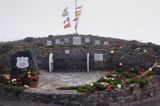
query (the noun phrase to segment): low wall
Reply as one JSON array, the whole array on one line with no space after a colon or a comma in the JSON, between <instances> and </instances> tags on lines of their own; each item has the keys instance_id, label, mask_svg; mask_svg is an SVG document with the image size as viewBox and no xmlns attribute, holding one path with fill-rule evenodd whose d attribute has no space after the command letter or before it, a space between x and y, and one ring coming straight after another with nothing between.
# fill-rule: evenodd
<instances>
[{"instance_id":1,"label":"low wall","mask_svg":"<svg viewBox=\"0 0 160 106\"><path fill-rule=\"evenodd\" d=\"M160 76L157 76L156 78L152 80L149 84L142 89L141 90L138 84L132 84L128 87L124 89L122 89L111 91L104 91L93 93L78 93L74 91L49 91L35 92L34 91L30 92L26 92L21 94L17 96L7 94L1 91L0 94L0 105L9 106L15 106L13 105L20 106L54 106L101 106L128 106L126 105L133 106L146 106L145 104L145 100L147 103L149 99L153 101L157 101L154 103L159 103L159 101L160 99L152 99L160 95ZM155 104L151 105L149 106L155 106Z\"/></svg>"}]
</instances>

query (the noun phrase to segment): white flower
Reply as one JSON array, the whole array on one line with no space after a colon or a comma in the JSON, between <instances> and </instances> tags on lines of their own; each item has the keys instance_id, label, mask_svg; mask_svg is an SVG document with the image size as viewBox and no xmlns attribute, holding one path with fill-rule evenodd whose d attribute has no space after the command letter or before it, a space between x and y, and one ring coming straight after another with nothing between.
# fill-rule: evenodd
<instances>
[{"instance_id":1,"label":"white flower","mask_svg":"<svg viewBox=\"0 0 160 106\"><path fill-rule=\"evenodd\" d=\"M10 80L13 82L14 82L17 80L15 79Z\"/></svg>"},{"instance_id":2,"label":"white flower","mask_svg":"<svg viewBox=\"0 0 160 106\"><path fill-rule=\"evenodd\" d=\"M87 81L87 85L88 84L92 86L93 86L93 82L89 81Z\"/></svg>"},{"instance_id":3,"label":"white flower","mask_svg":"<svg viewBox=\"0 0 160 106\"><path fill-rule=\"evenodd\" d=\"M24 85L25 88L29 88L29 86L28 85Z\"/></svg>"},{"instance_id":4,"label":"white flower","mask_svg":"<svg viewBox=\"0 0 160 106\"><path fill-rule=\"evenodd\" d=\"M119 88L123 87L119 84L117 84L117 87Z\"/></svg>"},{"instance_id":5,"label":"white flower","mask_svg":"<svg viewBox=\"0 0 160 106\"><path fill-rule=\"evenodd\" d=\"M114 78L111 79L114 80Z\"/></svg>"},{"instance_id":6,"label":"white flower","mask_svg":"<svg viewBox=\"0 0 160 106\"><path fill-rule=\"evenodd\" d=\"M105 76L102 77L105 79L107 79L107 77Z\"/></svg>"},{"instance_id":7,"label":"white flower","mask_svg":"<svg viewBox=\"0 0 160 106\"><path fill-rule=\"evenodd\" d=\"M110 50L112 51L109 53L113 54L114 52L114 50Z\"/></svg>"},{"instance_id":8,"label":"white flower","mask_svg":"<svg viewBox=\"0 0 160 106\"><path fill-rule=\"evenodd\" d=\"M28 71L28 75L29 74L32 72Z\"/></svg>"}]
</instances>

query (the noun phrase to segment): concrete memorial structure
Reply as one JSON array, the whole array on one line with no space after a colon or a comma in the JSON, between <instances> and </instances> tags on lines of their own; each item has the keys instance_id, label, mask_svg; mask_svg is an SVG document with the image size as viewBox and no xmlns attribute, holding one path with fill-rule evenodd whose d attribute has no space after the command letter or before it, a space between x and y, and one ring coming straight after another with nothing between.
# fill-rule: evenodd
<instances>
[{"instance_id":1,"label":"concrete memorial structure","mask_svg":"<svg viewBox=\"0 0 160 106\"><path fill-rule=\"evenodd\" d=\"M52 72L54 67L53 65L54 65L53 53L50 53L49 58L49 71Z\"/></svg>"}]
</instances>

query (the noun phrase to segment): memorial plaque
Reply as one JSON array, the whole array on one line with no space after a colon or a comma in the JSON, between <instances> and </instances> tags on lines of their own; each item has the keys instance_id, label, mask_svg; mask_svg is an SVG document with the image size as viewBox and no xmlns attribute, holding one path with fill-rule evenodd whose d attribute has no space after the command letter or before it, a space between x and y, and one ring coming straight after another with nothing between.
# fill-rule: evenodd
<instances>
[{"instance_id":1,"label":"memorial plaque","mask_svg":"<svg viewBox=\"0 0 160 106\"><path fill-rule=\"evenodd\" d=\"M95 54L94 55L94 61L103 61L103 54L99 53Z\"/></svg>"},{"instance_id":2,"label":"memorial plaque","mask_svg":"<svg viewBox=\"0 0 160 106\"><path fill-rule=\"evenodd\" d=\"M65 50L65 54L69 54L70 52L70 50Z\"/></svg>"},{"instance_id":3,"label":"memorial plaque","mask_svg":"<svg viewBox=\"0 0 160 106\"><path fill-rule=\"evenodd\" d=\"M109 43L110 42L106 41L105 40L104 45L109 45Z\"/></svg>"},{"instance_id":4,"label":"memorial plaque","mask_svg":"<svg viewBox=\"0 0 160 106\"><path fill-rule=\"evenodd\" d=\"M85 38L85 43L90 43L90 38Z\"/></svg>"},{"instance_id":5,"label":"memorial plaque","mask_svg":"<svg viewBox=\"0 0 160 106\"><path fill-rule=\"evenodd\" d=\"M52 45L52 41L48 40L47 42L47 46L51 46Z\"/></svg>"},{"instance_id":6,"label":"memorial plaque","mask_svg":"<svg viewBox=\"0 0 160 106\"><path fill-rule=\"evenodd\" d=\"M60 39L56 39L55 42L55 44L61 44Z\"/></svg>"},{"instance_id":7,"label":"memorial plaque","mask_svg":"<svg viewBox=\"0 0 160 106\"><path fill-rule=\"evenodd\" d=\"M95 45L100 45L100 40L95 40Z\"/></svg>"},{"instance_id":8,"label":"memorial plaque","mask_svg":"<svg viewBox=\"0 0 160 106\"><path fill-rule=\"evenodd\" d=\"M29 65L29 61L28 63L29 58L27 57L22 57L24 56L20 57L17 57L16 59L17 61L16 66L19 68L27 68Z\"/></svg>"},{"instance_id":9,"label":"memorial plaque","mask_svg":"<svg viewBox=\"0 0 160 106\"><path fill-rule=\"evenodd\" d=\"M13 55L12 54L10 61L11 59L10 63L11 61L11 72L12 78L17 78L18 75L22 73L27 69L31 69L36 70L36 67L34 63L33 58L30 51L22 51L17 53Z\"/></svg>"},{"instance_id":10,"label":"memorial plaque","mask_svg":"<svg viewBox=\"0 0 160 106\"><path fill-rule=\"evenodd\" d=\"M81 37L73 37L73 45L81 45Z\"/></svg>"},{"instance_id":11,"label":"memorial plaque","mask_svg":"<svg viewBox=\"0 0 160 106\"><path fill-rule=\"evenodd\" d=\"M67 43L69 43L69 38L64 38L64 42Z\"/></svg>"}]
</instances>

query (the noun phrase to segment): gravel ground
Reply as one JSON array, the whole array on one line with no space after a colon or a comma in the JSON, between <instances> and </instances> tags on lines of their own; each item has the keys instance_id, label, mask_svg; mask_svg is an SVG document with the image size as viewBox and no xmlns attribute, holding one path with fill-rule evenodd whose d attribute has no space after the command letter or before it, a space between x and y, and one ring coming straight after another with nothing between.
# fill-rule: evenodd
<instances>
[{"instance_id":1,"label":"gravel ground","mask_svg":"<svg viewBox=\"0 0 160 106\"><path fill-rule=\"evenodd\" d=\"M52 73L44 71L40 71L40 77L38 87L38 89L43 89L54 90L59 87L68 86L70 86L75 85L73 86L85 84L89 81L93 82L97 80L107 72L95 71L97 72L88 72L90 73L84 72L58 72L60 73L56 72L52 72Z\"/></svg>"}]
</instances>

